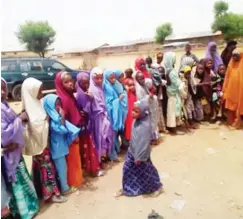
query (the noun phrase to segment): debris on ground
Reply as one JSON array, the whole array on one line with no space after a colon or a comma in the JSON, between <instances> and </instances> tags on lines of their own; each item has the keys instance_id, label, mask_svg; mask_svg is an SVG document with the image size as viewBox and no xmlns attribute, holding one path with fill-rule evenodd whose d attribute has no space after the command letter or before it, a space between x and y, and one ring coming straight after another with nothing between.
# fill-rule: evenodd
<instances>
[{"instance_id":1,"label":"debris on ground","mask_svg":"<svg viewBox=\"0 0 243 219\"><path fill-rule=\"evenodd\" d=\"M217 151L213 148L207 148L207 153L210 154L215 154L216 152Z\"/></svg>"},{"instance_id":2,"label":"debris on ground","mask_svg":"<svg viewBox=\"0 0 243 219\"><path fill-rule=\"evenodd\" d=\"M186 203L186 201L184 200L174 200L172 204L171 203L171 208L175 209L180 212L182 211Z\"/></svg>"},{"instance_id":3,"label":"debris on ground","mask_svg":"<svg viewBox=\"0 0 243 219\"><path fill-rule=\"evenodd\" d=\"M166 179L170 177L170 175L166 172L162 172L160 175L161 180L162 179Z\"/></svg>"},{"instance_id":4,"label":"debris on ground","mask_svg":"<svg viewBox=\"0 0 243 219\"><path fill-rule=\"evenodd\" d=\"M164 219L164 217L160 215L156 212L153 210L152 211L148 216L148 219Z\"/></svg>"}]
</instances>

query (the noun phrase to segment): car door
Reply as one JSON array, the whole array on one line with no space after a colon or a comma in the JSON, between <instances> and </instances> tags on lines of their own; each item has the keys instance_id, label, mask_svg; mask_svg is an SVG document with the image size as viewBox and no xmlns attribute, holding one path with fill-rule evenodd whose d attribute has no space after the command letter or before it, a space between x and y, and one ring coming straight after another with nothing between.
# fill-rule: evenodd
<instances>
[{"instance_id":1,"label":"car door","mask_svg":"<svg viewBox=\"0 0 243 219\"><path fill-rule=\"evenodd\" d=\"M43 89L45 90L50 89L52 88L49 88L50 81L49 81L50 79L47 73L44 69L42 65L42 60L20 60L20 65L21 75L25 78L32 77L37 79L43 82Z\"/></svg>"}]
</instances>

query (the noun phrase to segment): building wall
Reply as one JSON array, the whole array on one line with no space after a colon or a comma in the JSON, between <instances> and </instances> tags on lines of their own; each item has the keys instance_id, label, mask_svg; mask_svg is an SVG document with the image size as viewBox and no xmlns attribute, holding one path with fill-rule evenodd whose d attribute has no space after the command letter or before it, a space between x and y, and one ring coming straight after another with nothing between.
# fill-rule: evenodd
<instances>
[{"instance_id":1,"label":"building wall","mask_svg":"<svg viewBox=\"0 0 243 219\"><path fill-rule=\"evenodd\" d=\"M105 69L105 68L118 69L124 70L127 68L134 68L134 66L136 58L141 56L144 57L151 56L155 61L156 54L160 51L156 50L152 50L148 51L141 51L133 52L121 53L102 54L102 53L96 56L92 57L89 58L93 59L93 65L95 65ZM80 67L83 62L84 59L81 57L76 58L72 57L74 58L59 58L58 60L62 62L68 66L72 68L77 69ZM199 59L204 58L205 55L206 47L202 48L194 49L192 51ZM175 51L177 60L176 61L176 67L179 67L180 63L181 56L185 53L183 49L176 49L178 50L173 50ZM219 49L220 53L221 53L224 47L219 47ZM239 47L243 49L243 45Z\"/></svg>"},{"instance_id":2,"label":"building wall","mask_svg":"<svg viewBox=\"0 0 243 219\"><path fill-rule=\"evenodd\" d=\"M2 51L1 53L1 57L4 58L8 58L12 57L10 58L19 57L39 57L39 55L33 52L29 51ZM48 57L51 55L51 52L47 52L45 56Z\"/></svg>"}]
</instances>

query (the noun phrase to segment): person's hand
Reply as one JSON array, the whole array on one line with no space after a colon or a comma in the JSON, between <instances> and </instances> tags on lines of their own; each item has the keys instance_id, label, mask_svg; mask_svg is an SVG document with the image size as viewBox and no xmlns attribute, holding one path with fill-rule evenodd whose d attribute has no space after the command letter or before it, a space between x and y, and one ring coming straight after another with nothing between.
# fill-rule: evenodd
<instances>
[{"instance_id":1,"label":"person's hand","mask_svg":"<svg viewBox=\"0 0 243 219\"><path fill-rule=\"evenodd\" d=\"M84 111L80 111L82 117L85 117L87 115Z\"/></svg>"},{"instance_id":2,"label":"person's hand","mask_svg":"<svg viewBox=\"0 0 243 219\"><path fill-rule=\"evenodd\" d=\"M85 92L87 96L88 96L92 99L95 97L92 95L93 94L88 91L86 92Z\"/></svg>"},{"instance_id":3,"label":"person's hand","mask_svg":"<svg viewBox=\"0 0 243 219\"><path fill-rule=\"evenodd\" d=\"M25 112L21 112L21 115L20 113L19 118L23 121L27 121L28 120L28 116L26 112L24 111Z\"/></svg>"},{"instance_id":4,"label":"person's hand","mask_svg":"<svg viewBox=\"0 0 243 219\"><path fill-rule=\"evenodd\" d=\"M61 122L63 126L65 123L65 113L62 108L58 108L60 109L58 111L61 117Z\"/></svg>"},{"instance_id":5,"label":"person's hand","mask_svg":"<svg viewBox=\"0 0 243 219\"><path fill-rule=\"evenodd\" d=\"M162 85L165 86L167 85L167 81L162 79Z\"/></svg>"},{"instance_id":6,"label":"person's hand","mask_svg":"<svg viewBox=\"0 0 243 219\"><path fill-rule=\"evenodd\" d=\"M3 150L3 152L8 151L12 151L18 148L18 144L16 143L10 143L10 144L3 148L2 152Z\"/></svg>"},{"instance_id":7,"label":"person's hand","mask_svg":"<svg viewBox=\"0 0 243 219\"><path fill-rule=\"evenodd\" d=\"M122 94L119 96L119 100L122 100L124 96L124 94Z\"/></svg>"}]
</instances>

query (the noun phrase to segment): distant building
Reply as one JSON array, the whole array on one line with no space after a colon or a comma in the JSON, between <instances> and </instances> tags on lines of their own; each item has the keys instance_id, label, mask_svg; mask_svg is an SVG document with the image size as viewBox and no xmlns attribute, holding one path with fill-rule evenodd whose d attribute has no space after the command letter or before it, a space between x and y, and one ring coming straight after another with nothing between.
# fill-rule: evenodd
<instances>
[{"instance_id":1,"label":"distant building","mask_svg":"<svg viewBox=\"0 0 243 219\"><path fill-rule=\"evenodd\" d=\"M1 51L1 57L3 58L7 58L22 57L38 57L40 56L36 53L30 51L24 50L16 50L14 51ZM50 56L52 51L54 51L54 49L48 49L46 55L46 57L49 57Z\"/></svg>"}]
</instances>

